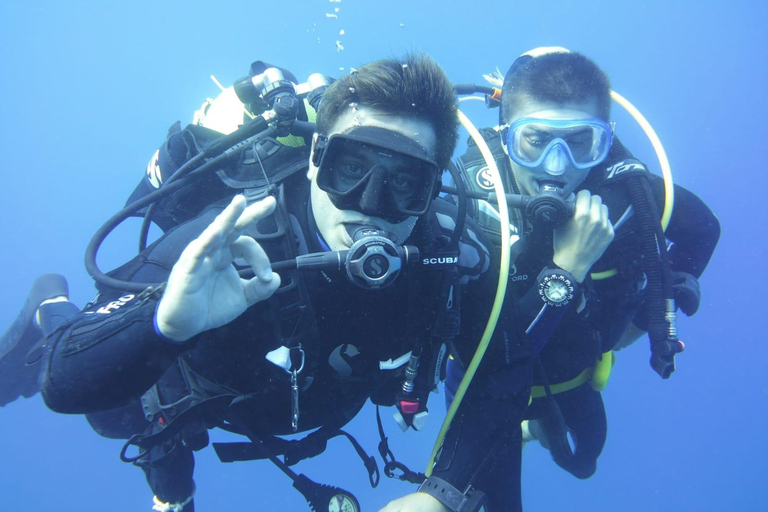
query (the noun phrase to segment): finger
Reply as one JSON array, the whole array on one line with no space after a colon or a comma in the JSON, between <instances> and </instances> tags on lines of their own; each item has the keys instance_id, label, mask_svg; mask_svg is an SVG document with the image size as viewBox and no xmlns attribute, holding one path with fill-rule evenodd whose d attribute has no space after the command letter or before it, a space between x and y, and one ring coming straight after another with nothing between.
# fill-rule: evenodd
<instances>
[{"instance_id":1,"label":"finger","mask_svg":"<svg viewBox=\"0 0 768 512\"><path fill-rule=\"evenodd\" d=\"M261 246L252 238L245 236L241 236L231 244L231 250L234 258L243 258L251 268L258 279L264 282L268 282L272 280L273 276L270 260Z\"/></svg>"},{"instance_id":2,"label":"finger","mask_svg":"<svg viewBox=\"0 0 768 512\"><path fill-rule=\"evenodd\" d=\"M228 236L224 244L231 244L248 228L256 223L261 219L271 214L274 210L276 206L276 201L274 197L270 196L262 200L247 206L237 220L236 224L231 231Z\"/></svg>"},{"instance_id":3,"label":"finger","mask_svg":"<svg viewBox=\"0 0 768 512\"><path fill-rule=\"evenodd\" d=\"M238 220L246 208L246 201L243 195L236 195L229 204L214 220L203 232L197 239L200 246L201 255L208 256L223 246L235 228Z\"/></svg>"},{"instance_id":4,"label":"finger","mask_svg":"<svg viewBox=\"0 0 768 512\"><path fill-rule=\"evenodd\" d=\"M238 220L237 225L237 229L243 229L255 221L267 216L273 212L276 206L276 198L269 196L264 199L248 206Z\"/></svg>"},{"instance_id":5,"label":"finger","mask_svg":"<svg viewBox=\"0 0 768 512\"><path fill-rule=\"evenodd\" d=\"M582 213L580 214L588 213L590 208L591 202L591 193L587 190L581 190L576 194L575 208L575 212Z\"/></svg>"},{"instance_id":6,"label":"finger","mask_svg":"<svg viewBox=\"0 0 768 512\"><path fill-rule=\"evenodd\" d=\"M590 219L597 223L601 223L603 219L602 217L603 205L601 197L598 195L592 195L590 199Z\"/></svg>"},{"instance_id":7,"label":"finger","mask_svg":"<svg viewBox=\"0 0 768 512\"><path fill-rule=\"evenodd\" d=\"M240 195L234 197L230 203L205 229L202 233L185 248L175 266L186 274L190 274L197 271L206 258L222 247L227 237L227 233L233 229L237 219L245 208L245 198Z\"/></svg>"},{"instance_id":8,"label":"finger","mask_svg":"<svg viewBox=\"0 0 768 512\"><path fill-rule=\"evenodd\" d=\"M281 283L281 279L279 275L275 273L271 273L271 279L267 282L255 277L249 280L245 279L241 279L245 298L249 307L256 303L267 299L277 290Z\"/></svg>"},{"instance_id":9,"label":"finger","mask_svg":"<svg viewBox=\"0 0 768 512\"><path fill-rule=\"evenodd\" d=\"M611 231L613 231L613 225L610 220L609 211L607 205L603 204L601 206L601 220L603 224L606 228L610 228Z\"/></svg>"}]
</instances>

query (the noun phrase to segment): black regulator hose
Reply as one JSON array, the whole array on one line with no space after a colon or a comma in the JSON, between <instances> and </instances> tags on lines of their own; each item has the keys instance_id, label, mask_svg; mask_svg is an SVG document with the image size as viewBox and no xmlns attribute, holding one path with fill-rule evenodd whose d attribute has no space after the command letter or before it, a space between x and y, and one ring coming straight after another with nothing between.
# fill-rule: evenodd
<instances>
[{"instance_id":1,"label":"black regulator hose","mask_svg":"<svg viewBox=\"0 0 768 512\"><path fill-rule=\"evenodd\" d=\"M94 235L87 246L84 259L86 269L89 275L97 282L108 287L127 291L140 292L151 286L155 286L159 283L134 283L113 278L106 275L98 268L96 257L99 249L106 238L114 229L132 215L146 206L151 204L184 185L184 180L179 180L174 183L168 184L125 207L107 221ZM186 163L191 165L201 160L205 156L201 153Z\"/></svg>"},{"instance_id":2,"label":"black regulator hose","mask_svg":"<svg viewBox=\"0 0 768 512\"><path fill-rule=\"evenodd\" d=\"M156 208L159 203L159 201L150 205L145 214L143 222L140 231L138 248L139 252L143 251L147 246L148 235L152 220L153 215ZM309 144L315 131L315 123L305 121L295 120L291 129L291 134L305 139ZM182 174L180 169L169 178L168 182L172 181ZM259 137L268 136L267 131L269 129L253 134ZM212 151L209 145L204 152L210 156ZM242 148L243 144L238 146Z\"/></svg>"},{"instance_id":3,"label":"black regulator hose","mask_svg":"<svg viewBox=\"0 0 768 512\"><path fill-rule=\"evenodd\" d=\"M151 286L156 286L160 283L134 283L109 277L100 270L96 262L97 253L106 238L118 225L143 208L154 203L183 186L187 180L210 170L216 166L223 160L250 144L254 138L263 136L264 132L270 129L269 124L273 117L268 111L234 132L215 140L183 165L165 182L161 188L125 207L112 217L95 233L86 249L85 258L86 270L93 279L104 286L134 292L140 292ZM142 229L142 237L148 232L151 216L148 210ZM196 167L207 158L211 159L198 167ZM143 243L147 244L145 237Z\"/></svg>"},{"instance_id":4,"label":"black regulator hose","mask_svg":"<svg viewBox=\"0 0 768 512\"><path fill-rule=\"evenodd\" d=\"M544 188L537 196L530 196L519 194L505 194L506 201L509 208L519 209L525 211L531 222L538 226L553 229L568 220L574 214L575 202L561 198L561 193L555 186L550 189ZM466 197L482 200L492 204L497 204L496 194L465 190ZM460 192L459 187L441 186L441 192L459 196Z\"/></svg>"},{"instance_id":5,"label":"black regulator hose","mask_svg":"<svg viewBox=\"0 0 768 512\"><path fill-rule=\"evenodd\" d=\"M645 300L651 349L650 366L664 379L668 379L675 369L674 355L682 350L682 345L677 337L673 289L666 244L655 199L645 176L633 176L627 178L630 198L640 225L643 257L643 266L648 282L645 294Z\"/></svg>"}]
</instances>

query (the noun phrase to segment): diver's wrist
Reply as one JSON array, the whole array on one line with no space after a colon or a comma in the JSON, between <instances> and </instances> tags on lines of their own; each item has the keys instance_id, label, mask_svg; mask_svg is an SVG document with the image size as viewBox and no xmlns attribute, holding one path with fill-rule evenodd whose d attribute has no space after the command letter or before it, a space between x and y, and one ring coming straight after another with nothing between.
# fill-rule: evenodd
<instances>
[{"instance_id":1,"label":"diver's wrist","mask_svg":"<svg viewBox=\"0 0 768 512\"><path fill-rule=\"evenodd\" d=\"M569 261L571 258L563 258L556 255L553 258L554 265L571 274L577 283L581 284L584 280L592 265L586 266L575 261Z\"/></svg>"},{"instance_id":2,"label":"diver's wrist","mask_svg":"<svg viewBox=\"0 0 768 512\"><path fill-rule=\"evenodd\" d=\"M160 306L161 301L158 301L153 317L153 325L156 335L164 342L175 345L182 345L195 335L187 335L188 333L175 332L161 319Z\"/></svg>"}]
</instances>

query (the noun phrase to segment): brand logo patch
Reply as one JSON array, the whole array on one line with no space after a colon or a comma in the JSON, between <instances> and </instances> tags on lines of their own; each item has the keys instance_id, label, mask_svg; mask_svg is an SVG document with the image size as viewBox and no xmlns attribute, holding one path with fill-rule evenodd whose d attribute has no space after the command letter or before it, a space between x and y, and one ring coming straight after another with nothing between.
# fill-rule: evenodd
<instances>
[{"instance_id":1,"label":"brand logo patch","mask_svg":"<svg viewBox=\"0 0 768 512\"><path fill-rule=\"evenodd\" d=\"M622 161L613 165L606 170L606 179L611 179L620 174L624 173L628 171L643 171L645 166L635 161Z\"/></svg>"},{"instance_id":2,"label":"brand logo patch","mask_svg":"<svg viewBox=\"0 0 768 512\"><path fill-rule=\"evenodd\" d=\"M364 262L364 271L366 275L372 278L378 278L384 275L389 269L389 263L385 257L380 255L373 255Z\"/></svg>"},{"instance_id":3,"label":"brand logo patch","mask_svg":"<svg viewBox=\"0 0 768 512\"><path fill-rule=\"evenodd\" d=\"M517 269L516 264L512 264L512 265L509 272L510 280L514 282L524 281L528 280L529 276L526 274L517 275Z\"/></svg>"},{"instance_id":4,"label":"brand logo patch","mask_svg":"<svg viewBox=\"0 0 768 512\"><path fill-rule=\"evenodd\" d=\"M494 190L494 182L493 177L488 167L487 166L480 169L477 173L475 177L476 182L481 189L488 190Z\"/></svg>"},{"instance_id":5,"label":"brand logo patch","mask_svg":"<svg viewBox=\"0 0 768 512\"><path fill-rule=\"evenodd\" d=\"M337 372L340 377L344 378L348 378L353 374L353 369L350 363L352 358L358 355L361 352L353 345L345 343L335 348L329 357L328 362L331 367Z\"/></svg>"},{"instance_id":6,"label":"brand logo patch","mask_svg":"<svg viewBox=\"0 0 768 512\"><path fill-rule=\"evenodd\" d=\"M159 148L152 157L148 164L147 169L147 178L149 182L154 188L159 189L163 182L162 177L161 170L159 164Z\"/></svg>"},{"instance_id":7,"label":"brand logo patch","mask_svg":"<svg viewBox=\"0 0 768 512\"><path fill-rule=\"evenodd\" d=\"M431 258L424 258L422 262L424 266L425 265L453 264L458 262L458 257L433 257Z\"/></svg>"},{"instance_id":8,"label":"brand logo patch","mask_svg":"<svg viewBox=\"0 0 768 512\"><path fill-rule=\"evenodd\" d=\"M135 298L135 294L129 294L121 297L117 300L113 301L102 307L97 310L96 313L101 314L108 314L119 309Z\"/></svg>"}]
</instances>

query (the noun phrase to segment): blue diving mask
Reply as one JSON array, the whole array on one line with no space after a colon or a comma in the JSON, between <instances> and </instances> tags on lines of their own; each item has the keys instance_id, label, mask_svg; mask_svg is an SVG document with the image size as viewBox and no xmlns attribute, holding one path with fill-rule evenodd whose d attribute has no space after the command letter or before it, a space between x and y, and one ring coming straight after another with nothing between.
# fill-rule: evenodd
<instances>
[{"instance_id":1,"label":"blue diving mask","mask_svg":"<svg viewBox=\"0 0 768 512\"><path fill-rule=\"evenodd\" d=\"M329 138L319 137L313 156L314 164L318 167L317 184L320 189L328 193L333 205L342 210L354 210L368 215L380 217L394 223L403 221L410 216L420 216L427 211L438 189L440 168L427 154L427 150L413 140L400 133L377 127L357 127L345 133L333 135Z\"/></svg>"},{"instance_id":2,"label":"blue diving mask","mask_svg":"<svg viewBox=\"0 0 768 512\"><path fill-rule=\"evenodd\" d=\"M569 166L581 170L591 168L605 160L609 153L612 141L612 129L603 119L593 118L566 120L556 120L525 117L519 119L502 129L502 139L506 144L509 157L519 165L532 169L541 167L550 175L562 175Z\"/></svg>"}]
</instances>

